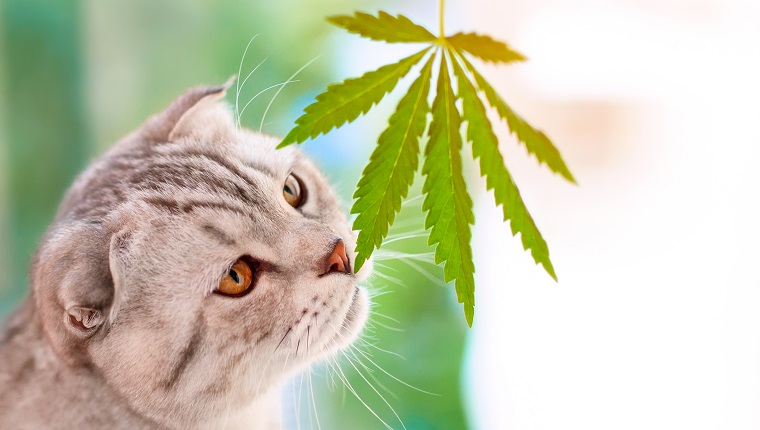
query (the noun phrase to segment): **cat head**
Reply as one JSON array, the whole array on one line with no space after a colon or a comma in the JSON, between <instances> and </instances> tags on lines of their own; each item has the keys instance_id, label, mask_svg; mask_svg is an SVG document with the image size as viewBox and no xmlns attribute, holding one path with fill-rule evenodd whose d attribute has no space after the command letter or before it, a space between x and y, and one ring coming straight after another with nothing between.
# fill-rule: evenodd
<instances>
[{"instance_id":1,"label":"cat head","mask_svg":"<svg viewBox=\"0 0 760 430\"><path fill-rule=\"evenodd\" d=\"M78 179L66 195L55 222L43 240L32 267L32 290L52 349L69 365L92 369L128 402L131 409L156 421L178 424L209 419L232 408L242 407L281 382L285 376L350 344L366 322L368 303L366 292L358 283L370 268L354 274L355 238L335 194L313 163L293 147L276 150L277 139L236 127L229 107L220 101L229 85L191 89L113 148Z\"/></svg>"}]
</instances>

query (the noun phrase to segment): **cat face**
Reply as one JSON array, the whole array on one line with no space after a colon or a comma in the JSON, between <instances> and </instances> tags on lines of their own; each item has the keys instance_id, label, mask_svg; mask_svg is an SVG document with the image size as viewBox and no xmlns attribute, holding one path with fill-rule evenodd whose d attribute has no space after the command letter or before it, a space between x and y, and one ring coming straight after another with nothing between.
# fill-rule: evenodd
<instances>
[{"instance_id":1,"label":"cat face","mask_svg":"<svg viewBox=\"0 0 760 430\"><path fill-rule=\"evenodd\" d=\"M354 341L366 321L368 302L365 290L357 284L369 268L357 275L353 273L355 238L334 193L316 167L295 148L274 149L279 140L235 127L229 109L218 101L227 87L192 90L115 147L76 182L63 202L56 223L44 240L33 266L33 288L54 348L74 366L94 367L135 411L161 423L200 422L241 407L279 384L286 375Z\"/></svg>"}]
</instances>

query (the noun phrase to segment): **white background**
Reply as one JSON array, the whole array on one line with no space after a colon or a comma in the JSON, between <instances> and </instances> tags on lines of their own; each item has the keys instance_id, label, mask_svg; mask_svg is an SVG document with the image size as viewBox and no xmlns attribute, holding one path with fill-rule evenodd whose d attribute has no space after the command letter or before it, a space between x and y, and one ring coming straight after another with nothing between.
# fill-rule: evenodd
<instances>
[{"instance_id":1,"label":"white background","mask_svg":"<svg viewBox=\"0 0 760 430\"><path fill-rule=\"evenodd\" d=\"M457 23L503 39L530 58L527 63L505 69L488 68L486 74L508 101L532 123L546 130L560 149L578 181L575 187L536 165L502 128L503 150L524 197L547 241L560 282L556 285L530 258L502 221L489 193L476 200L476 317L464 373L473 429L760 429L760 227L760 171L757 167L760 151L760 2L735 0L479 1L467 2L467 19Z\"/></svg>"}]
</instances>

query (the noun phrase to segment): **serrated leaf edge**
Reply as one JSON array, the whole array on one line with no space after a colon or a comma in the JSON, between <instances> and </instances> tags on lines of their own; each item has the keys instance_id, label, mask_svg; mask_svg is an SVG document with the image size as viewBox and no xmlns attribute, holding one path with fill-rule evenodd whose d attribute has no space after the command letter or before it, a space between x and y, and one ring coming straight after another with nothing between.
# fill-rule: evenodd
<instances>
[{"instance_id":1,"label":"serrated leaf edge","mask_svg":"<svg viewBox=\"0 0 760 430\"><path fill-rule=\"evenodd\" d=\"M513 49L505 42L493 38L489 36L473 32L459 32L446 37L448 44L458 50L464 51L484 61L495 63L507 64L526 61L527 59L523 54ZM463 37L470 37L478 39L482 39L495 46L499 46L504 51L503 53L509 57L505 59L485 56L482 51L476 51L472 49L469 44L461 43Z\"/></svg>"},{"instance_id":2,"label":"serrated leaf edge","mask_svg":"<svg viewBox=\"0 0 760 430\"><path fill-rule=\"evenodd\" d=\"M462 241L458 229L455 230L456 237L455 242L459 250L458 260L460 267L454 267L448 270L452 255L443 256L441 246L444 238L450 227L443 228L444 234L443 238L436 239L433 235L437 230L432 219L430 210L436 205L431 199L430 170L426 173L431 146L434 142L431 135L425 151L425 163L422 168L426 178L423 191L426 197L423 203L423 211L426 211L425 228L432 228L428 240L429 245L436 245L435 260L436 264L444 263L444 280L448 282L454 279L458 300L463 305L468 325L472 326L474 314L474 264L471 243L471 225L474 221L474 216L472 212L471 200L460 166L458 171L453 164L456 155L461 160L461 148L457 148L454 155L452 148L453 136L447 139L449 158L449 170L451 174L451 190L457 190L456 180L460 178L464 189L464 197L470 202L464 221L468 240ZM454 94L454 89L446 60L446 51L441 48L441 61L438 85L436 87L435 105L439 97L448 97L450 92L454 96L452 100L444 101L447 113L445 120L445 128L449 134L452 128L449 122L452 116L451 107L459 113L456 104L458 96ZM450 200L454 199L454 212L449 222L459 222L461 208L457 211L458 197L455 191L451 196L443 196L447 200L441 207L445 208ZM464 270L466 262L472 268L471 272ZM435 106L433 108L433 122L435 122ZM440 94L442 84L444 88L444 95ZM458 271L453 276L450 272L454 270ZM430 134L434 129L431 122ZM459 126L454 133L460 133ZM436 201L442 196L435 196Z\"/></svg>"},{"instance_id":3,"label":"serrated leaf edge","mask_svg":"<svg viewBox=\"0 0 760 430\"><path fill-rule=\"evenodd\" d=\"M502 207L504 222L509 221L513 237L520 233L523 249L530 252L536 264L542 265L549 275L556 281L557 276L550 258L548 246L524 202L499 150L497 137L493 132L493 128L486 114L485 107L477 92L477 87L466 75L464 70L457 61L452 61L455 72L459 81L460 96L463 100L462 112L464 121L468 122L466 139L472 143L472 150L473 160L477 161L480 157L480 166L481 176L487 177L486 188L494 191L494 198L496 205ZM496 147L493 149L499 162L495 163L503 169L501 173L506 177L507 183L503 185L508 188L503 192L513 195L516 201L511 204L507 201L500 203L496 190L497 185L493 184L489 174L484 168L485 159L481 156L476 155L476 147L479 143L470 138L471 115L479 115L484 123L488 125L492 140ZM463 91L469 91L479 111L473 114L468 114L464 100ZM529 225L520 225L515 214L510 213L509 208L512 204L520 207ZM536 244L529 244L529 237L535 237ZM533 230L528 235L526 229Z\"/></svg>"},{"instance_id":4,"label":"serrated leaf edge","mask_svg":"<svg viewBox=\"0 0 760 430\"><path fill-rule=\"evenodd\" d=\"M454 47L451 47L465 66L465 67L473 77L475 86L484 96L488 103L499 115L503 121L507 123L511 133L516 137L516 139L537 162L546 166L553 172L558 174L568 181L574 184L577 183L574 177L567 166L558 149L544 132L532 126L513 110L478 71L466 57L462 51ZM540 139L544 139L549 151L556 157L556 163L550 162L548 158L535 148L533 143L529 142L525 137L520 135L508 118L509 114L533 131L534 134Z\"/></svg>"},{"instance_id":5,"label":"serrated leaf edge","mask_svg":"<svg viewBox=\"0 0 760 430\"><path fill-rule=\"evenodd\" d=\"M327 21L336 26L345 30L350 33L356 34L362 37L377 41L383 41L387 43L429 43L438 39L429 30L413 21L402 14L398 14L395 16L383 11L379 11L377 16L359 11L355 11L353 16L349 15L337 15L328 17ZM365 27L363 32L360 28L362 25L360 18L373 18L379 25L385 19L395 20L401 26L407 25L412 27L424 34L424 38L415 38L416 35L410 36L410 32L403 32L404 36L408 36L409 40L392 40L381 36L377 34L372 34L370 30ZM399 31L400 27L395 29Z\"/></svg>"},{"instance_id":6,"label":"serrated leaf edge","mask_svg":"<svg viewBox=\"0 0 760 430\"><path fill-rule=\"evenodd\" d=\"M392 179L397 173L397 169L400 160L404 153L404 146L412 127L412 122L419 107L424 103L423 109L427 112L430 110L427 101L430 88L430 78L432 74L432 66L434 59L432 55L421 70L420 74L404 97L411 94L412 88L420 81L421 85L420 91L414 101L413 113L409 119L409 123L404 131L404 136L402 143L396 156L394 162L390 177L386 185L385 191L382 195L380 207L388 203L387 198L389 195L388 191L392 184ZM372 245L369 251L365 256L363 252L359 251L356 258L356 270L358 271L366 260L370 258L375 249L379 249L387 233L381 234L378 243L376 238L370 237ZM378 208L378 215L373 218L372 225L372 230L368 232L367 228L361 229L357 240L357 251L364 236L371 235L378 227L379 214L380 210ZM392 225L396 214L401 210L396 208L395 202L390 202L393 206L393 212L387 222L388 229ZM402 189L400 193L402 199L408 194L408 190L411 186L413 182L413 176L417 169L411 172L412 180L406 187L405 191ZM363 171L359 182L361 183L372 163L373 159L371 155L370 161ZM425 130L423 129L422 134L416 138L416 152L419 157L419 140L424 136ZM350 213L356 213L354 209L361 198L360 196L354 203ZM378 151L381 144L382 133L378 141L378 145L373 153ZM404 102L403 96L397 107L397 112ZM359 191L358 187L354 194L354 198ZM353 226L355 230L358 217ZM393 126L389 123L387 130Z\"/></svg>"},{"instance_id":7,"label":"serrated leaf edge","mask_svg":"<svg viewBox=\"0 0 760 430\"><path fill-rule=\"evenodd\" d=\"M326 133L347 123L351 123L357 118L367 112L378 103L390 92L395 88L395 85L370 104L354 118L345 120L339 123L334 123L328 128L324 130L315 132L313 130L308 132L305 137L294 137L301 134L307 130L302 130L306 123L306 117L312 115L311 111L317 108L318 105L324 102L319 98L328 94L331 90L335 91L336 87L346 86L350 82L354 82L362 79L373 73L380 71L383 67L390 66L398 66L408 61L409 65L405 72L396 78L396 84L417 64L423 59L426 53L430 51L433 47L428 47L397 62L366 73L357 78L349 78L340 83L335 84L328 86L326 90L318 95L315 102L309 105L304 109L304 113L296 120L296 126L291 130L277 147L279 149L294 143L300 143ZM376 83L363 91L354 93L347 101L340 105L320 114L320 118L328 117L333 114L338 110L358 101L364 96L390 79L396 76L392 74L388 74L386 78ZM311 120L312 124L317 120Z\"/></svg>"}]
</instances>

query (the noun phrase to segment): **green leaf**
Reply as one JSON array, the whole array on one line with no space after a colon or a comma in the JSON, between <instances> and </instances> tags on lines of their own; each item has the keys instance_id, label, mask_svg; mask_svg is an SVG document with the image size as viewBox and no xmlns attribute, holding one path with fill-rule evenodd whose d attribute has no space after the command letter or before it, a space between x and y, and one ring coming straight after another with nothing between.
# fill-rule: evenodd
<instances>
[{"instance_id":1,"label":"green leaf","mask_svg":"<svg viewBox=\"0 0 760 430\"><path fill-rule=\"evenodd\" d=\"M466 76L464 70L456 61L452 61L459 85L459 94L463 101L462 112L463 117L467 124L467 139L472 142L473 159L479 160L481 175L486 177L487 189L493 189L496 204L502 206L504 221L509 220L513 235L520 234L524 250L530 250L535 262L543 265L548 274L557 281L556 273L550 260L548 247L525 205L517 188L505 164L502 156L498 148L498 141L487 115L485 106L479 98L475 87Z\"/></svg>"},{"instance_id":2,"label":"green leaf","mask_svg":"<svg viewBox=\"0 0 760 430\"><path fill-rule=\"evenodd\" d=\"M434 57L431 56L422 69L419 77L414 81L406 95L402 98L390 119L388 126L379 138L377 146L363 172L353 197L357 199L350 212L359 214L353 225L353 229L359 231L357 242L357 255L354 269L358 271L374 250L380 246L401 207L402 201L407 195L418 167L419 149L419 141L425 131L428 113L430 109L427 99L429 92Z\"/></svg>"},{"instance_id":3,"label":"green leaf","mask_svg":"<svg viewBox=\"0 0 760 430\"><path fill-rule=\"evenodd\" d=\"M459 57L473 76L480 90L483 91L490 105L496 109L499 114L507 123L511 131L525 146L528 152L536 157L539 163L544 163L553 171L559 174L572 183L576 182L557 149L546 135L541 131L535 129L510 108L492 87L463 55L459 55Z\"/></svg>"},{"instance_id":4,"label":"green leaf","mask_svg":"<svg viewBox=\"0 0 760 430\"><path fill-rule=\"evenodd\" d=\"M462 143L460 132L461 120L456 104L456 98L452 86L445 54L441 54L441 64L436 93L432 108L432 121L430 127L430 138L425 150L425 159L422 172L426 176L423 188L424 199L422 211L426 211L425 228L432 228L428 241L429 245L436 244L435 258L436 264L444 262L444 276L446 283L454 279L458 300L463 303L468 323L471 327L474 308L474 267L470 242L471 236L470 224L474 223L471 199L467 191L462 171L461 151Z\"/></svg>"},{"instance_id":5,"label":"green leaf","mask_svg":"<svg viewBox=\"0 0 760 430\"><path fill-rule=\"evenodd\" d=\"M506 44L500 41L495 40L488 36L471 33L462 33L460 32L446 38L450 45L459 50L463 50L480 59L496 63L507 63L523 61L527 58L518 52L513 50Z\"/></svg>"},{"instance_id":6,"label":"green leaf","mask_svg":"<svg viewBox=\"0 0 760 430\"><path fill-rule=\"evenodd\" d=\"M358 78L348 79L341 83L328 86L327 90L316 97L316 102L306 107L303 115L296 120L296 125L278 146L278 149L293 143L298 143L325 133L348 122L352 122L361 114L365 113L388 93L394 89L399 80L409 72L412 67L420 61L430 48L427 48L417 53L405 58L394 64L384 66L374 71L368 72Z\"/></svg>"},{"instance_id":7,"label":"green leaf","mask_svg":"<svg viewBox=\"0 0 760 430\"><path fill-rule=\"evenodd\" d=\"M331 23L348 31L373 40L383 41L393 43L399 42L406 43L433 42L437 38L423 27L414 23L409 19L402 15L393 16L385 12L380 11L377 17L370 14L359 12L355 12L354 16L344 15L330 17L326 19Z\"/></svg>"}]
</instances>

